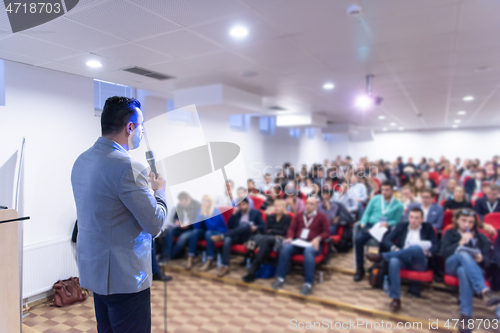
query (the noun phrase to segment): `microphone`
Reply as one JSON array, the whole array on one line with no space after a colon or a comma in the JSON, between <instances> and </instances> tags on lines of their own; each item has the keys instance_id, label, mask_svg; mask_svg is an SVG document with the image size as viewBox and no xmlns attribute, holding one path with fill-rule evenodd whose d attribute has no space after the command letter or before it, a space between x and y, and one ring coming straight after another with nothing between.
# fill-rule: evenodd
<instances>
[{"instance_id":1,"label":"microphone","mask_svg":"<svg viewBox=\"0 0 500 333\"><path fill-rule=\"evenodd\" d=\"M158 176L157 171L155 164L155 160L154 155L150 147L146 132L144 131L144 139L145 137L146 144L148 151L146 151L145 156L146 154L146 159L149 165L151 170L155 175L155 180Z\"/></svg>"},{"instance_id":2,"label":"microphone","mask_svg":"<svg viewBox=\"0 0 500 333\"><path fill-rule=\"evenodd\" d=\"M153 152L150 150L145 153L146 157L146 159L150 167L151 171L155 174L155 178L159 177L158 176L155 164L155 160Z\"/></svg>"}]
</instances>

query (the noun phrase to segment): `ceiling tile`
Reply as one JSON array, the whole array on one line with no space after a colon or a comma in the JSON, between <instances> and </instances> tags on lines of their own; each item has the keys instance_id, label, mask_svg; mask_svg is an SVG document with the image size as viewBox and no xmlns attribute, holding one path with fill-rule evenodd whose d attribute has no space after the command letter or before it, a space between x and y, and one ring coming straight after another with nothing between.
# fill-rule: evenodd
<instances>
[{"instance_id":1,"label":"ceiling tile","mask_svg":"<svg viewBox=\"0 0 500 333\"><path fill-rule=\"evenodd\" d=\"M193 64L207 71L220 71L243 70L241 71L250 70L257 65L256 64L228 51L221 51L187 59L185 61L189 64Z\"/></svg>"},{"instance_id":2,"label":"ceiling tile","mask_svg":"<svg viewBox=\"0 0 500 333\"><path fill-rule=\"evenodd\" d=\"M71 19L109 34L131 41L144 38L166 32L176 30L179 26L160 17L154 13L141 8L141 7L122 0L115 0L113 1L105 2L97 6L88 7L76 12L71 11L65 16Z\"/></svg>"},{"instance_id":3,"label":"ceiling tile","mask_svg":"<svg viewBox=\"0 0 500 333\"><path fill-rule=\"evenodd\" d=\"M97 73L102 72L108 72L117 70L126 67L126 64L108 59L94 54L86 53L87 54L82 54L75 57L68 58L57 61L60 63L79 68L83 68L88 71ZM93 68L86 65L87 61L97 61L101 63L102 67L97 68Z\"/></svg>"},{"instance_id":4,"label":"ceiling tile","mask_svg":"<svg viewBox=\"0 0 500 333\"><path fill-rule=\"evenodd\" d=\"M151 64L172 60L172 58L168 56L148 49L133 43L127 43L121 45L96 51L94 53L110 59L115 61L119 61L125 63L129 65L140 66L147 66Z\"/></svg>"},{"instance_id":5,"label":"ceiling tile","mask_svg":"<svg viewBox=\"0 0 500 333\"><path fill-rule=\"evenodd\" d=\"M211 21L233 14L240 13L248 9L238 1L230 0L212 0L208 1L204 0L170 0L166 1L150 0L131 0L136 3L165 17L166 18L183 26L187 26L198 25L205 22Z\"/></svg>"},{"instance_id":6,"label":"ceiling tile","mask_svg":"<svg viewBox=\"0 0 500 333\"><path fill-rule=\"evenodd\" d=\"M21 33L38 39L50 42L67 47L83 51L90 51L98 48L125 43L125 40L103 33L81 24L67 19L65 17L61 17L52 21L22 32Z\"/></svg>"},{"instance_id":7,"label":"ceiling tile","mask_svg":"<svg viewBox=\"0 0 500 333\"><path fill-rule=\"evenodd\" d=\"M0 49L25 56L43 59L45 60L52 61L62 58L73 56L82 52L80 51L57 45L20 34L12 34L0 41Z\"/></svg>"},{"instance_id":8,"label":"ceiling tile","mask_svg":"<svg viewBox=\"0 0 500 333\"><path fill-rule=\"evenodd\" d=\"M199 75L205 74L207 72L200 69L192 64L189 64L183 61L173 61L152 65L147 67L147 69L151 70L167 75L175 76L176 78L180 78Z\"/></svg>"},{"instance_id":9,"label":"ceiling tile","mask_svg":"<svg viewBox=\"0 0 500 333\"><path fill-rule=\"evenodd\" d=\"M181 58L194 56L219 50L220 48L214 44L195 34L187 30L181 30L137 41L137 43L141 45L176 58Z\"/></svg>"}]
</instances>

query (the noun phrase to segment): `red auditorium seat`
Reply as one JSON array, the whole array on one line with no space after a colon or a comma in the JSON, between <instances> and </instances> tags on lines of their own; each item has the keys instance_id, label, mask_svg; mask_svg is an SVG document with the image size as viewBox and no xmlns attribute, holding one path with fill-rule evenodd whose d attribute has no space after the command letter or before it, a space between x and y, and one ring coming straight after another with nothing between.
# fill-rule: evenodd
<instances>
[{"instance_id":1,"label":"red auditorium seat","mask_svg":"<svg viewBox=\"0 0 500 333\"><path fill-rule=\"evenodd\" d=\"M452 225L453 211L451 210L446 210L444 213L442 228L444 230L447 226Z\"/></svg>"},{"instance_id":2,"label":"red auditorium seat","mask_svg":"<svg viewBox=\"0 0 500 333\"><path fill-rule=\"evenodd\" d=\"M380 188L381 184L380 179L373 177L372 179L377 185L380 190Z\"/></svg>"},{"instance_id":3,"label":"red auditorium seat","mask_svg":"<svg viewBox=\"0 0 500 333\"><path fill-rule=\"evenodd\" d=\"M287 213L293 221L293 218L294 220L295 214L291 212L287 212Z\"/></svg>"},{"instance_id":4,"label":"red auditorium seat","mask_svg":"<svg viewBox=\"0 0 500 333\"><path fill-rule=\"evenodd\" d=\"M338 244L341 239L343 235L344 230L344 226L339 226L338 229L338 231L336 235L330 236L334 243L334 244Z\"/></svg>"},{"instance_id":5,"label":"red auditorium seat","mask_svg":"<svg viewBox=\"0 0 500 333\"><path fill-rule=\"evenodd\" d=\"M439 203L441 207L442 205L442 208L447 200L445 199L443 200Z\"/></svg>"},{"instance_id":6,"label":"red auditorium seat","mask_svg":"<svg viewBox=\"0 0 500 333\"><path fill-rule=\"evenodd\" d=\"M260 209L265 200L262 198L258 196L250 196L254 204L254 208L256 209Z\"/></svg>"},{"instance_id":7,"label":"red auditorium seat","mask_svg":"<svg viewBox=\"0 0 500 333\"><path fill-rule=\"evenodd\" d=\"M500 228L500 213L496 212L492 213L490 213L484 216L484 222L492 226L497 230L499 230Z\"/></svg>"},{"instance_id":8,"label":"red auditorium seat","mask_svg":"<svg viewBox=\"0 0 500 333\"><path fill-rule=\"evenodd\" d=\"M226 224L228 223L228 221L232 214L234 208L226 206L221 206L223 207L218 207L219 211L221 211Z\"/></svg>"},{"instance_id":9,"label":"red auditorium seat","mask_svg":"<svg viewBox=\"0 0 500 333\"><path fill-rule=\"evenodd\" d=\"M429 270L422 272L402 269L400 272L400 278L416 281L427 283L432 283L434 277L433 276L433 271Z\"/></svg>"},{"instance_id":10,"label":"red auditorium seat","mask_svg":"<svg viewBox=\"0 0 500 333\"><path fill-rule=\"evenodd\" d=\"M437 186L438 184L439 186L440 180L440 174L438 172L434 171L435 172L429 172L429 178L433 180Z\"/></svg>"}]
</instances>

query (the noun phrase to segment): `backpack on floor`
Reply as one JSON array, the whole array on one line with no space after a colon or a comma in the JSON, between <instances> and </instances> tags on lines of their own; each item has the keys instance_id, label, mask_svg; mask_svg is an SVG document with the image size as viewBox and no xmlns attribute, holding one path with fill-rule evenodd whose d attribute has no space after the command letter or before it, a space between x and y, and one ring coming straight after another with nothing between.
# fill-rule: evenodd
<instances>
[{"instance_id":1,"label":"backpack on floor","mask_svg":"<svg viewBox=\"0 0 500 333\"><path fill-rule=\"evenodd\" d=\"M274 277L276 273L276 265L270 264L261 264L260 268L257 270L256 275L255 273L256 278L262 279L266 279Z\"/></svg>"},{"instance_id":2,"label":"backpack on floor","mask_svg":"<svg viewBox=\"0 0 500 333\"><path fill-rule=\"evenodd\" d=\"M381 262L373 264L368 270L369 276L369 280L368 278L369 283L372 288L381 289L383 288L384 278L388 273L387 265L388 264L383 261L381 261Z\"/></svg>"}]
</instances>

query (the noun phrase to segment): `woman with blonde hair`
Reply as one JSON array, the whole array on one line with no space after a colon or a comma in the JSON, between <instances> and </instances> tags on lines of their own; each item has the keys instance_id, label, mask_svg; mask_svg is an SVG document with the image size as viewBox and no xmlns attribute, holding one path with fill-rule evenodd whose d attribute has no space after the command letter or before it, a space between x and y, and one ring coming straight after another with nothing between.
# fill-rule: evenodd
<instances>
[{"instance_id":1,"label":"woman with blonde hair","mask_svg":"<svg viewBox=\"0 0 500 333\"><path fill-rule=\"evenodd\" d=\"M478 216L474 210L466 208L454 210L453 217L453 227L444 233L441 243L440 254L446 259L445 266L446 274L458 277L459 283L460 313L460 321L465 323L465 327L461 327L460 332L470 332L473 330L468 329L468 321L473 318L473 298L474 292L483 296L484 301L488 307L493 306L500 303L500 298L492 293L485 283L484 270L488 268L492 260L490 252L491 245L487 237L478 231L479 225Z\"/></svg>"},{"instance_id":2,"label":"woman with blonde hair","mask_svg":"<svg viewBox=\"0 0 500 333\"><path fill-rule=\"evenodd\" d=\"M202 198L201 206L197 213L196 218L197 223L193 224L193 231L189 240L189 245L188 260L186 265L186 269L192 269L192 258L194 257L198 241L202 239L206 239L206 246L207 260L200 269L204 271L208 270L212 267L215 249L215 245L210 236L212 236L226 232L227 228L223 217L218 209L214 207L214 202L211 196L205 194Z\"/></svg>"}]
</instances>

